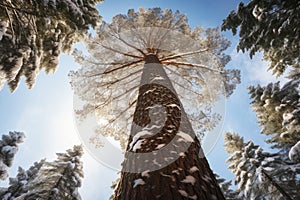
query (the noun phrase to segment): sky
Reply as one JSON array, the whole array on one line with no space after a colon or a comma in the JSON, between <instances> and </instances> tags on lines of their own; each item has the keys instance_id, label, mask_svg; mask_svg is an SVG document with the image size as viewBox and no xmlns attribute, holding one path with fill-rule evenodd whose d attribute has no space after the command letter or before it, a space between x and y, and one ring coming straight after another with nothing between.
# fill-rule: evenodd
<instances>
[{"instance_id":1,"label":"sky","mask_svg":"<svg viewBox=\"0 0 300 200\"><path fill-rule=\"evenodd\" d=\"M59 62L59 67L54 74L46 75L43 71L38 75L35 86L29 90L23 81L14 93L10 93L6 85L0 93L0 134L6 134L10 131L23 131L26 135L25 141L20 146L14 161L14 165L9 171L13 178L16 174L19 165L26 169L36 161L46 158L50 160L56 159L55 152L62 152L81 142L74 119L73 110L73 93L70 86L68 76L69 71L78 69L79 65L74 62L73 58L69 55L61 54ZM270 82L278 81L267 69L268 63L261 60L262 55L256 55L251 61L247 54L237 53L235 49L238 39L229 32L223 33L233 43L227 52L232 57L232 61L228 64L228 68L237 68L241 70L242 82L231 97L226 102L226 113L223 125L219 130L222 136L227 131L232 131L244 136L246 140L253 140L256 144L260 144L265 149L269 147L262 141L266 138L259 133L261 128L257 126L255 114L251 111L249 96L247 90L247 86L259 84L264 85ZM107 0L97 6L104 21L109 22L114 15L121 13L125 14L130 7L136 10L140 7L148 8L159 7L163 9L168 8L187 14L191 26L213 27L220 26L223 20L232 10L237 8L239 0L191 0L187 1L179 0ZM110 185L118 176L117 172L99 162L86 151L82 159L84 166L85 177L80 192L84 200L100 200L108 199L112 192ZM233 179L233 174L227 169L228 165L224 163L229 155L225 153L223 137L221 136L214 147L206 154L212 169L221 176L228 179ZM8 182L2 182L3 187ZM285 81L282 77L279 81Z\"/></svg>"}]
</instances>

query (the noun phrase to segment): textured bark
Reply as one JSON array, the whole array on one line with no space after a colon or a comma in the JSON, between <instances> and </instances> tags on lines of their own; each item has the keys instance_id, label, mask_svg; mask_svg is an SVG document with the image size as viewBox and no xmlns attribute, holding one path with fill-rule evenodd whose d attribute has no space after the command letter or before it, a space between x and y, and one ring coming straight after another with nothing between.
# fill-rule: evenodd
<instances>
[{"instance_id":1,"label":"textured bark","mask_svg":"<svg viewBox=\"0 0 300 200\"><path fill-rule=\"evenodd\" d=\"M121 175L121 179L115 191L114 199L119 200L127 200L144 199L146 200L159 199L167 200L172 199L199 199L204 200L221 199L225 199L202 151L199 140L197 139L181 103L168 77L158 59L155 55L148 55L145 59L145 63L141 80L137 105L134 115L133 123L123 164L123 169ZM139 148L133 150L133 146L138 142L133 140L135 135L145 129L154 134L144 138ZM182 133L186 136L182 138ZM136 184L138 179L140 184ZM162 144L166 144L161 148Z\"/></svg>"}]
</instances>

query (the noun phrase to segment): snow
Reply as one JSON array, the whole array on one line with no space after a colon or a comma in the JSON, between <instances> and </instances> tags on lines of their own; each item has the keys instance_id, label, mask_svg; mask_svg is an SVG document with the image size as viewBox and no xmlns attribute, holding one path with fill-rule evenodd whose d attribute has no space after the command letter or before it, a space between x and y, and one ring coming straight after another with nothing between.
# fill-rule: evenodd
<instances>
[{"instance_id":1,"label":"snow","mask_svg":"<svg viewBox=\"0 0 300 200\"><path fill-rule=\"evenodd\" d=\"M194 166L190 168L189 171L191 173L193 173L200 170L195 166Z\"/></svg>"},{"instance_id":2,"label":"snow","mask_svg":"<svg viewBox=\"0 0 300 200\"><path fill-rule=\"evenodd\" d=\"M143 171L141 174L142 177L149 177L150 175L149 174L150 170L145 170L147 171Z\"/></svg>"},{"instance_id":3,"label":"snow","mask_svg":"<svg viewBox=\"0 0 300 200\"><path fill-rule=\"evenodd\" d=\"M150 127L145 127L144 126L143 131L151 130L155 128L160 128L162 127L157 125L153 125Z\"/></svg>"},{"instance_id":4,"label":"snow","mask_svg":"<svg viewBox=\"0 0 300 200\"><path fill-rule=\"evenodd\" d=\"M135 153L136 151L136 150L141 148L143 143L144 143L145 140L143 139L138 141L137 141L134 145L132 149Z\"/></svg>"},{"instance_id":5,"label":"snow","mask_svg":"<svg viewBox=\"0 0 300 200\"><path fill-rule=\"evenodd\" d=\"M134 183L133 188L137 187L139 185L143 185L146 183L141 179L136 179L135 181L134 179Z\"/></svg>"},{"instance_id":6,"label":"snow","mask_svg":"<svg viewBox=\"0 0 300 200\"><path fill-rule=\"evenodd\" d=\"M175 104L170 104L166 106L169 107L176 107L180 110L181 110L180 106L179 106Z\"/></svg>"},{"instance_id":7,"label":"snow","mask_svg":"<svg viewBox=\"0 0 300 200\"><path fill-rule=\"evenodd\" d=\"M192 195L194 196L189 196L190 199L197 200L197 195Z\"/></svg>"},{"instance_id":8,"label":"snow","mask_svg":"<svg viewBox=\"0 0 300 200\"><path fill-rule=\"evenodd\" d=\"M152 92L156 90L156 88L148 90L147 91L143 93L143 95L147 95L145 94Z\"/></svg>"},{"instance_id":9,"label":"snow","mask_svg":"<svg viewBox=\"0 0 300 200\"><path fill-rule=\"evenodd\" d=\"M158 149L159 149L165 146L165 144L160 144L155 148Z\"/></svg>"},{"instance_id":10,"label":"snow","mask_svg":"<svg viewBox=\"0 0 300 200\"><path fill-rule=\"evenodd\" d=\"M182 141L182 139L183 139L188 142L194 142L194 139L189 135L181 131L180 131L176 134L181 137L183 138L181 139L182 138L178 139L178 142Z\"/></svg>"},{"instance_id":11,"label":"snow","mask_svg":"<svg viewBox=\"0 0 300 200\"><path fill-rule=\"evenodd\" d=\"M179 155L179 156L184 157L185 155L185 153L184 152L180 152Z\"/></svg>"},{"instance_id":12,"label":"snow","mask_svg":"<svg viewBox=\"0 0 300 200\"><path fill-rule=\"evenodd\" d=\"M143 131L136 133L133 138L132 141L129 146L130 146L130 150L131 149L133 148L133 144L135 147L135 144L139 138L144 137L142 136L152 135L152 133L147 131Z\"/></svg>"},{"instance_id":13,"label":"snow","mask_svg":"<svg viewBox=\"0 0 300 200\"><path fill-rule=\"evenodd\" d=\"M157 76L153 78L152 77L151 82L158 80L164 80L164 78L160 76Z\"/></svg>"},{"instance_id":14,"label":"snow","mask_svg":"<svg viewBox=\"0 0 300 200\"><path fill-rule=\"evenodd\" d=\"M53 194L58 194L59 193L59 189L57 188L53 188L52 191Z\"/></svg>"},{"instance_id":15,"label":"snow","mask_svg":"<svg viewBox=\"0 0 300 200\"><path fill-rule=\"evenodd\" d=\"M14 146L10 146L9 145L2 147L2 153L6 154L10 153L9 154L13 155L17 153L18 149L18 148Z\"/></svg>"},{"instance_id":16,"label":"snow","mask_svg":"<svg viewBox=\"0 0 300 200\"><path fill-rule=\"evenodd\" d=\"M178 190L178 191L182 196L187 197L188 197L188 195L186 191L182 190Z\"/></svg>"},{"instance_id":17,"label":"snow","mask_svg":"<svg viewBox=\"0 0 300 200\"><path fill-rule=\"evenodd\" d=\"M191 183L193 186L194 184L196 181L196 180L193 176L189 175L187 176L186 176L184 180L183 180L180 182L187 183Z\"/></svg>"},{"instance_id":18,"label":"snow","mask_svg":"<svg viewBox=\"0 0 300 200\"><path fill-rule=\"evenodd\" d=\"M291 149L289 152L289 157L291 161L295 162L300 163L300 141L298 141Z\"/></svg>"}]
</instances>

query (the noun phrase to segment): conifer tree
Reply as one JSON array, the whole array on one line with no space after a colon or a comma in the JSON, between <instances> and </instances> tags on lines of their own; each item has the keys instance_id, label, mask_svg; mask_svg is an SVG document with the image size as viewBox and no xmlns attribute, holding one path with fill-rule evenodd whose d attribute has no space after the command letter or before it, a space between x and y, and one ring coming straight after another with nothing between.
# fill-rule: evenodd
<instances>
[{"instance_id":1,"label":"conifer tree","mask_svg":"<svg viewBox=\"0 0 300 200\"><path fill-rule=\"evenodd\" d=\"M16 198L26 194L28 190L27 188L27 184L36 178L38 172L45 162L45 159L42 160L38 162L35 162L28 170L24 170L21 166L20 168L19 166L18 173L15 178L9 178L9 186L6 188L1 188L0 197L3 200L18 199Z\"/></svg>"},{"instance_id":2,"label":"conifer tree","mask_svg":"<svg viewBox=\"0 0 300 200\"><path fill-rule=\"evenodd\" d=\"M48 73L56 70L58 63L58 57L61 52L67 53L70 52L71 48L74 43L79 41L87 34L90 27L95 27L100 21L100 17L95 6L100 0L44 0L40 1L28 0L2 0L0 3L0 91L6 81L11 91L15 90L20 80L21 76L25 76L28 87L31 88L35 81L36 77L40 70L44 70Z\"/></svg>"},{"instance_id":3,"label":"conifer tree","mask_svg":"<svg viewBox=\"0 0 300 200\"><path fill-rule=\"evenodd\" d=\"M55 200L59 199L68 200L77 200L81 199L78 189L81 185L81 179L83 176L82 166L82 162L80 161L83 151L81 146L74 146L73 149L69 149L66 153L57 153L57 159L51 162L47 161L44 159L39 162L35 162L33 166L26 170L20 167L19 168L16 178L9 178L9 186L6 188L1 188L0 193L0 198L4 200L37 200L35 199L48 200L52 199Z\"/></svg>"},{"instance_id":4,"label":"conifer tree","mask_svg":"<svg viewBox=\"0 0 300 200\"><path fill-rule=\"evenodd\" d=\"M13 132L9 132L9 134L7 135L2 135L2 140L0 140L0 178L1 180L5 180L9 175L7 169L12 166L13 160L18 150L18 145L23 142L23 141L25 137L24 133L15 131Z\"/></svg>"},{"instance_id":5,"label":"conifer tree","mask_svg":"<svg viewBox=\"0 0 300 200\"><path fill-rule=\"evenodd\" d=\"M55 199L74 200L80 200L81 198L78 189L81 185L81 178L83 177L82 164L80 160L83 153L83 150L81 146L74 146L73 149L69 149L66 153L57 153L57 159L52 162L45 162L38 172L36 176L33 180L28 183L26 187L28 191L27 193L23 195L25 199L29 200L44 199L49 199L57 200Z\"/></svg>"},{"instance_id":6,"label":"conifer tree","mask_svg":"<svg viewBox=\"0 0 300 200\"><path fill-rule=\"evenodd\" d=\"M275 75L280 75L284 72L286 68L290 66L294 69L299 69L299 62L300 46L299 42L300 36L300 28L299 23L300 17L299 13L300 9L300 4L298 0L291 0L287 1L283 0L251 0L246 6L242 1L239 5L237 11L233 10L222 23L222 30L232 30L234 36L239 29L239 38L240 38L237 50L249 51L251 59L256 52L262 51L265 59L270 61L269 69L271 69Z\"/></svg>"},{"instance_id":7,"label":"conifer tree","mask_svg":"<svg viewBox=\"0 0 300 200\"><path fill-rule=\"evenodd\" d=\"M77 111L78 115L84 117L93 112L101 122L97 133L90 141L97 146L99 142L98 134L115 138L126 151L120 181L116 188L114 199L224 199L223 195L204 155L198 137L206 131L214 127L219 118L207 106L219 99L221 95L229 96L239 81L239 70L224 70L230 58L222 52L230 45L227 40L221 36L217 29L190 28L185 15L167 9L163 12L160 8L148 9L141 9L137 12L130 9L126 15L116 15L110 24L103 23L95 37L90 38L86 41L90 56L85 56L81 51L75 51L75 58L83 66L80 70L71 73L71 83L76 95L85 103L82 109Z\"/></svg>"},{"instance_id":8,"label":"conifer tree","mask_svg":"<svg viewBox=\"0 0 300 200\"><path fill-rule=\"evenodd\" d=\"M236 134L228 133L225 136L225 143L226 151L231 155L227 160L230 164L229 168L235 175L235 184L237 184L237 190L240 194L239 197L246 199L292 199L300 197L297 191L299 187L299 182L297 179L294 169L299 166L284 162L279 154L265 152L257 145L250 141L245 144L243 138Z\"/></svg>"},{"instance_id":9,"label":"conifer tree","mask_svg":"<svg viewBox=\"0 0 300 200\"><path fill-rule=\"evenodd\" d=\"M273 148L279 148L287 156L288 152L292 146L296 144L300 139L300 89L300 79L296 79L288 81L282 88L279 83L271 83L264 87L259 86L250 86L249 89L252 101L251 104L255 112L258 119L258 122L262 127L261 133L272 136L266 142L273 144Z\"/></svg>"}]
</instances>

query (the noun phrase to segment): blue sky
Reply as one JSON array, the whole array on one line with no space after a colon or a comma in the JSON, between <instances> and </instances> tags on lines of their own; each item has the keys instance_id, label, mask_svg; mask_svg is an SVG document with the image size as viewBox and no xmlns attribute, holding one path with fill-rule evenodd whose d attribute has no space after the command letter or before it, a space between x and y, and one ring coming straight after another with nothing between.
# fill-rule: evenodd
<instances>
[{"instance_id":1,"label":"blue sky","mask_svg":"<svg viewBox=\"0 0 300 200\"><path fill-rule=\"evenodd\" d=\"M52 160L55 158L55 152L62 152L76 144L80 144L80 140L77 132L73 114L73 95L69 83L68 72L79 67L70 55L61 55L58 69L55 74L45 75L44 71L38 75L36 83L33 89L28 90L23 81L15 92L11 94L6 86L0 93L0 134L6 134L9 130L24 131L27 136L24 143L20 145L20 149L16 156L14 166L10 170L10 175L15 176L18 166L23 166L26 170L35 161L45 158ZM222 131L234 131L244 136L246 140L251 139L257 144L261 144L263 148L267 148L263 141L265 138L259 134L260 128L256 124L255 114L251 110L249 106L249 96L246 89L250 84L255 85L259 83L263 85L276 80L266 69L267 63L261 60L261 55L257 55L251 61L247 54L237 53L235 49L238 38L232 36L229 31L224 34L232 41L232 45L226 52L232 56L232 60L227 67L240 68L242 76L242 84L240 84L235 92L226 102L226 115ZM98 6L100 13L105 21L109 22L114 15L120 13L127 13L127 10L131 8L137 9L140 7L150 8L155 7L170 8L187 14L191 26L215 27L221 25L222 21L232 9L236 9L240 0L218 0L214 1L204 0L191 0L187 1L179 0L144 0L140 1L128 0L108 0ZM108 199L112 192L110 189L111 182L117 178L117 173L99 163L89 154L85 153L83 157L85 176L83 180L83 185L80 191L84 200L104 199ZM234 177L228 169L225 161L228 156L225 152L223 146L223 138L221 137L214 148L208 155L208 159L213 170L222 176L229 179Z\"/></svg>"}]
</instances>

